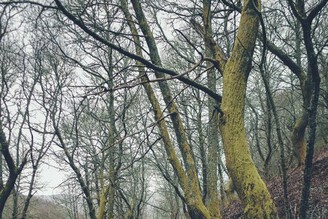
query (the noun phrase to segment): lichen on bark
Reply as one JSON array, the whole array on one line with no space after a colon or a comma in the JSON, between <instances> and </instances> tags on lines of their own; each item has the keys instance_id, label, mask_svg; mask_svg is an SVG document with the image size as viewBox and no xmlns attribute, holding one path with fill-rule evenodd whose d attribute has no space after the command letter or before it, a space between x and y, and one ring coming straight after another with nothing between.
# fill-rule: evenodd
<instances>
[{"instance_id":1,"label":"lichen on bark","mask_svg":"<svg viewBox=\"0 0 328 219\"><path fill-rule=\"evenodd\" d=\"M220 127L226 159L227 168L232 179L239 197L245 206L244 212L245 218L278 218L276 208L269 192L265 184L261 178L253 161L248 146L244 121L244 112L246 89L248 76L251 70L252 58L256 40L259 20L256 10L258 10L251 0L245 0L235 44L230 57L225 66L223 77L223 91L221 108L223 113L221 117ZM261 5L259 1L257 5Z\"/></svg>"}]
</instances>

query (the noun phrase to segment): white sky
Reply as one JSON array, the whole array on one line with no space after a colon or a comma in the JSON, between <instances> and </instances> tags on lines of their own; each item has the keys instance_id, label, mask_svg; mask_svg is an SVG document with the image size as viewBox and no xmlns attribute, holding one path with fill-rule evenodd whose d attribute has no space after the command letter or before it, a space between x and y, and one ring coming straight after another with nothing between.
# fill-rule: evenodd
<instances>
[{"instance_id":1,"label":"white sky","mask_svg":"<svg viewBox=\"0 0 328 219\"><path fill-rule=\"evenodd\" d=\"M53 195L62 193L63 191L60 187L60 185L63 181L65 178L65 173L64 173L56 168L49 165L44 165L43 163L43 165L40 169L40 179L39 177L40 183L45 186L40 190L37 193L37 195ZM56 165L55 163L52 165Z\"/></svg>"}]
</instances>

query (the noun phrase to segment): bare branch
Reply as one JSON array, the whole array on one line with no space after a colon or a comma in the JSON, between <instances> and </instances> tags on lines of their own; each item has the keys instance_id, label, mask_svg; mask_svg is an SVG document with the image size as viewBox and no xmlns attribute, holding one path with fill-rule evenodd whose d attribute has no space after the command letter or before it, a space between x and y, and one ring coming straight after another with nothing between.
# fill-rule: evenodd
<instances>
[{"instance_id":1,"label":"bare branch","mask_svg":"<svg viewBox=\"0 0 328 219\"><path fill-rule=\"evenodd\" d=\"M80 27L83 31L105 45L115 50L124 55L137 61L138 61L143 64L147 67L154 70L155 71L160 72L173 76L177 76L177 79L183 82L201 90L209 95L213 98L220 102L221 102L222 97L208 88L188 78L181 76L176 72L175 71L160 67L145 59L135 54L131 53L124 49L112 43L111 43L99 35L86 26L82 21L78 19L72 14L68 11L66 9L59 0L55 0L59 10L68 18L75 24Z\"/></svg>"},{"instance_id":2,"label":"bare branch","mask_svg":"<svg viewBox=\"0 0 328 219\"><path fill-rule=\"evenodd\" d=\"M42 3L31 1L9 1L7 2L0 2L0 5L6 5L21 4L28 4L37 6L48 9L54 9L58 10L58 8L54 6L41 4Z\"/></svg>"},{"instance_id":3,"label":"bare branch","mask_svg":"<svg viewBox=\"0 0 328 219\"><path fill-rule=\"evenodd\" d=\"M327 4L328 0L322 0L321 2L317 4L314 8L312 8L307 18L309 22L313 22L312 21L318 14L321 9Z\"/></svg>"}]
</instances>

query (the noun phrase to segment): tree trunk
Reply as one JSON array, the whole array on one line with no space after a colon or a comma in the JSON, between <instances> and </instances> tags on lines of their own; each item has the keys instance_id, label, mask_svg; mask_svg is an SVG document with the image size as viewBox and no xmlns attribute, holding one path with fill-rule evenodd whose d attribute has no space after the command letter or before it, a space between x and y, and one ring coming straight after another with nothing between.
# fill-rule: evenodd
<instances>
[{"instance_id":1,"label":"tree trunk","mask_svg":"<svg viewBox=\"0 0 328 219\"><path fill-rule=\"evenodd\" d=\"M320 77L317 59L317 55L315 51L312 39L312 32L311 23L312 21L308 16L306 20L301 20L303 34L305 46L307 54L308 66L308 74L307 74L311 89L310 92L311 93L310 102L308 110L309 114L308 118L309 126L309 137L308 142L306 148L306 153L303 184L299 213L299 217L302 219L307 219L307 212L309 205L310 192L311 184L312 173L313 163L312 165L314 151L314 147L316 138L317 118L317 111L319 98L320 88ZM299 12L303 17L305 13L304 4L303 6L302 4L298 6ZM326 1L321 7L325 7L323 6L328 2ZM294 15L298 11L294 10Z\"/></svg>"},{"instance_id":2,"label":"tree trunk","mask_svg":"<svg viewBox=\"0 0 328 219\"><path fill-rule=\"evenodd\" d=\"M24 158L19 166L16 166L11 154L10 153L9 148L9 144L7 141L3 128L2 122L0 119L0 156L3 156L5 160L8 167L9 173L9 175L7 179L5 184L3 185L0 184L0 219L1 219L5 204L11 192L14 188L15 183L17 179L17 178L21 172L27 161L25 158Z\"/></svg>"},{"instance_id":3,"label":"tree trunk","mask_svg":"<svg viewBox=\"0 0 328 219\"><path fill-rule=\"evenodd\" d=\"M104 177L103 170L101 170L102 172L100 174L100 179L101 190L100 194L99 207L97 213L97 219L103 219L105 215L106 205L107 201L107 197L110 191L110 187L105 185L104 182ZM109 214L109 215L112 216L110 211ZM113 192L112 190L111 192Z\"/></svg>"},{"instance_id":4,"label":"tree trunk","mask_svg":"<svg viewBox=\"0 0 328 219\"><path fill-rule=\"evenodd\" d=\"M306 151L305 133L308 122L308 114L306 105L305 105L300 116L297 119L293 128L291 139L293 150L293 152L297 160L299 166L303 165L305 161Z\"/></svg>"},{"instance_id":5,"label":"tree trunk","mask_svg":"<svg viewBox=\"0 0 328 219\"><path fill-rule=\"evenodd\" d=\"M306 72L303 71L301 64L301 56L300 51L298 51L301 44L300 41L299 32L295 33L296 39L296 44L295 46L297 51L295 55L298 62L295 62L283 51L277 47L271 42L269 40L265 43L268 49L274 54L296 75L299 80L301 88L303 105L301 111L296 120L292 131L291 138L293 153L297 160L299 166L304 164L306 151L305 134L306 128L308 124L308 110L310 102L312 90L310 82Z\"/></svg>"},{"instance_id":6,"label":"tree trunk","mask_svg":"<svg viewBox=\"0 0 328 219\"><path fill-rule=\"evenodd\" d=\"M305 132L308 125L308 111L312 90L307 75L302 71L301 76L302 77L298 77L300 82L302 94L303 102L303 106L301 112L298 116L296 120L292 131L291 140L293 149L293 153L296 157L299 166L303 165L305 161L306 151ZM302 43L302 34L300 21L296 20L295 27L295 46L296 54L295 52L296 64L302 69L302 53L301 49Z\"/></svg>"},{"instance_id":7,"label":"tree trunk","mask_svg":"<svg viewBox=\"0 0 328 219\"><path fill-rule=\"evenodd\" d=\"M218 102L212 98L208 96L208 108L209 114L208 116L209 120L208 125L208 150L207 175L207 184L206 205L209 210L211 218L221 218L219 204L218 183L218 147L219 143L218 128L218 114L215 107L218 107ZM205 53L207 57L215 58L215 52L211 43L213 39L211 20L211 0L203 0L203 15L204 31ZM208 88L216 92L216 75L218 72L212 67L207 73ZM208 62L207 64L207 68L211 67L212 64Z\"/></svg>"},{"instance_id":8,"label":"tree trunk","mask_svg":"<svg viewBox=\"0 0 328 219\"><path fill-rule=\"evenodd\" d=\"M220 120L220 126L226 158L227 167L237 192L245 207L244 213L246 218L257 218L261 219L268 218L278 218L277 211L270 194L265 184L261 178L252 160L248 146L244 123L244 112L246 89L248 76L251 69L252 57L256 40L258 27L258 14L252 1L245 0L235 44L230 57L225 67L223 78L222 112ZM260 8L259 2L257 8Z\"/></svg>"},{"instance_id":9,"label":"tree trunk","mask_svg":"<svg viewBox=\"0 0 328 219\"><path fill-rule=\"evenodd\" d=\"M37 171L37 166L33 166L32 176L30 177L32 177L30 181L29 186L28 194L25 200L24 205L22 212L22 214L21 219L25 219L27 218L27 214L31 199L32 199L33 195L34 184L35 182Z\"/></svg>"},{"instance_id":10,"label":"tree trunk","mask_svg":"<svg viewBox=\"0 0 328 219\"><path fill-rule=\"evenodd\" d=\"M198 177L193 153L187 138L183 124L176 105L167 82L165 81L159 81L159 86L171 119L183 161L185 169L184 171L177 156L169 136L165 122L162 117L162 112L158 101L149 84L144 84L150 101L152 104L156 120L159 121L159 127L162 133L163 140L171 163L177 174L181 186L184 193L187 207L191 218L210 218L208 209L205 206L202 200L202 195L200 190ZM149 50L152 63L158 66L161 66L161 61L155 41L142 9L140 2L136 0L137 1L132 1L133 7L140 27L145 37ZM163 73L155 72L156 77L160 79L164 77ZM168 139L165 142L164 137Z\"/></svg>"}]
</instances>

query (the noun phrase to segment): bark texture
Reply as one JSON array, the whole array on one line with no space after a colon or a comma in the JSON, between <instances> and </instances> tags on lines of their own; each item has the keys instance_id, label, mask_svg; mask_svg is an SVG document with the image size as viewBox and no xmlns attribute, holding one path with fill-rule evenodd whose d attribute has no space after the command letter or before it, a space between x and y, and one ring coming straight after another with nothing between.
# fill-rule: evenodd
<instances>
[{"instance_id":1,"label":"bark texture","mask_svg":"<svg viewBox=\"0 0 328 219\"><path fill-rule=\"evenodd\" d=\"M260 2L256 4L251 1L245 0L235 44L230 57L227 62L225 67L223 81L222 112L220 120L220 126L226 158L227 167L234 184L237 192L245 207L244 213L246 218L278 218L277 211L270 194L265 184L261 178L252 160L247 141L244 123L244 112L246 88L248 76L251 69L252 59L253 52L257 35L258 25L258 19L257 8L260 8Z\"/></svg>"},{"instance_id":2,"label":"bark texture","mask_svg":"<svg viewBox=\"0 0 328 219\"><path fill-rule=\"evenodd\" d=\"M209 210L211 218L221 218L219 206L218 181L218 167L219 163L218 161L219 157L218 148L219 143L218 122L218 113L216 113L217 101L210 97L208 97L208 109L209 113L208 132L208 152L206 183L207 192L206 197L206 205ZM215 47L212 42L214 41L213 37L211 21L211 0L203 0L203 17L204 31L205 53L207 57L215 58L216 54ZM217 72L214 68L210 68L212 64L207 62L207 66L209 69L207 73L208 88L216 92L216 76ZM222 65L221 69L224 67Z\"/></svg>"}]
</instances>

